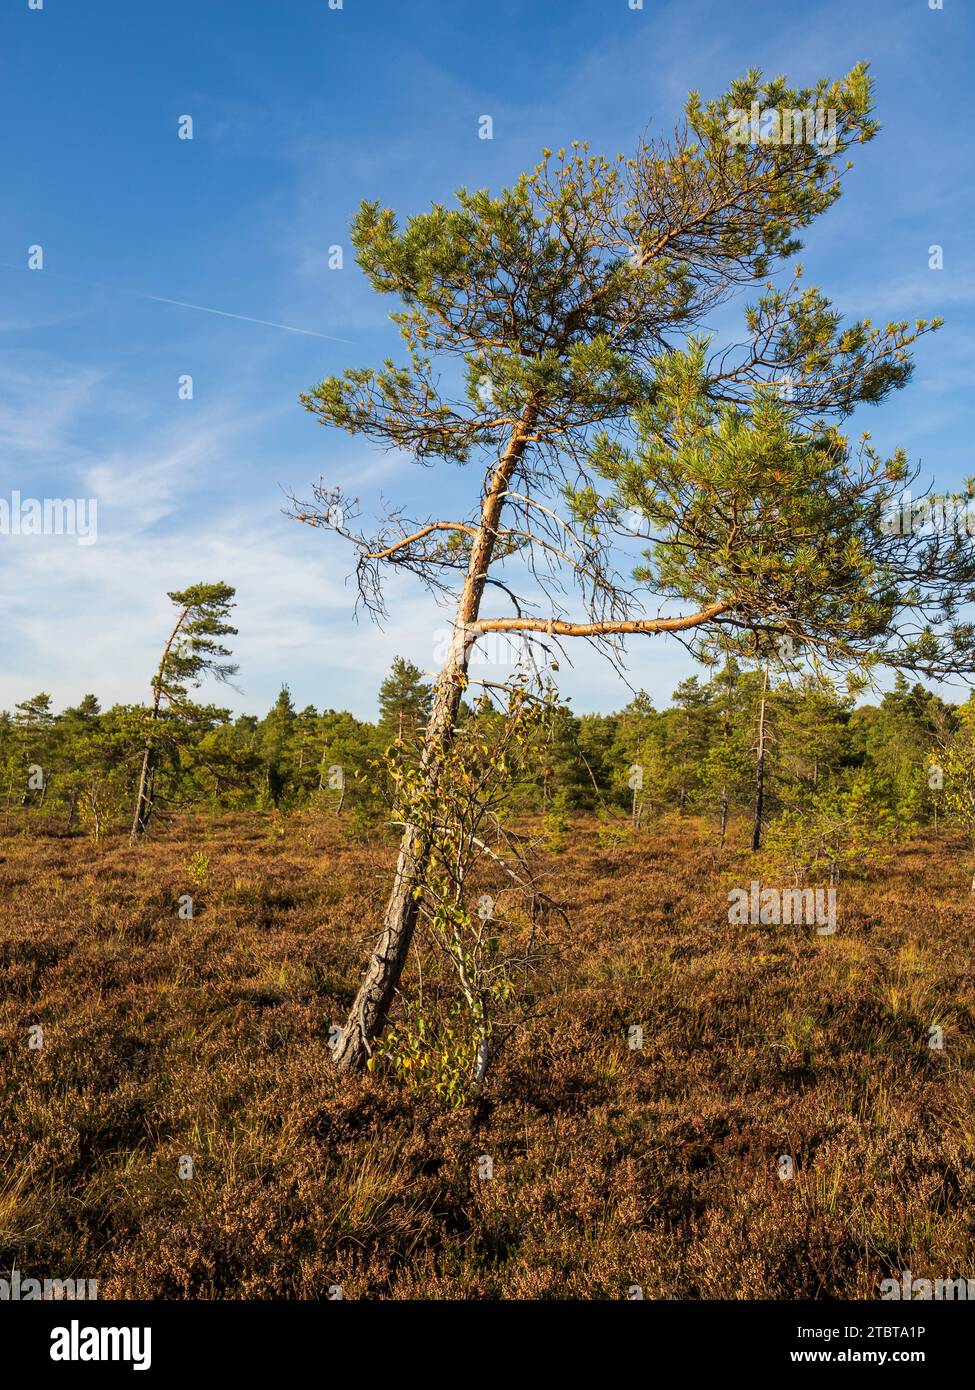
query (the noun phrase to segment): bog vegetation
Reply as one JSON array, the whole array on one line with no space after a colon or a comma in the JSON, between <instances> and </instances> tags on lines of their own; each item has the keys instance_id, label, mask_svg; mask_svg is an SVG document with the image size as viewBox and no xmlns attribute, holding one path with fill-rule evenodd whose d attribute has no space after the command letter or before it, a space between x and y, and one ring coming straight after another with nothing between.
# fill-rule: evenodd
<instances>
[{"instance_id":1,"label":"bog vegetation","mask_svg":"<svg viewBox=\"0 0 975 1390\"><path fill-rule=\"evenodd\" d=\"M353 822L354 807L260 811L194 809L155 819L147 838L132 846L127 806L97 840L68 816L53 787L45 807L14 807L0 847L0 1268L99 1279L100 1296L194 1298L399 1298L629 1298L637 1285L647 1298L876 1298L882 1278L971 1273L975 1131L970 843L940 820L887 843L885 862L852 862L839 882L839 931L828 938L800 926L728 925L729 887L785 880L751 851L751 805L731 817L722 851L718 813L670 810L635 827L625 782L612 816L582 810L541 822L544 786L534 786L539 886L566 907L544 923L533 968L512 975L518 993L498 1011L491 1066L482 1084L470 1087L467 1014L451 961L420 925L406 981L412 1008L396 1005L388 1058L363 1080L329 1066L329 1030L349 1009L396 854L388 832ZM925 808L924 784L887 736L903 709L890 702L852 725L864 762ZM506 873L483 867L471 892L493 897L510 956L526 954L532 926ZM812 790L814 757L798 772Z\"/></svg>"}]
</instances>

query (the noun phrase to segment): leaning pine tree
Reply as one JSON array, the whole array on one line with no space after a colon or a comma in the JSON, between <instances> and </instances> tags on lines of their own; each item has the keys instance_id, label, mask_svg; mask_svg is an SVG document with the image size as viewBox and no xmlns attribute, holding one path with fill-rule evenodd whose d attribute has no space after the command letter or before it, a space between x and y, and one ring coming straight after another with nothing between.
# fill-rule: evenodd
<instances>
[{"instance_id":1,"label":"leaning pine tree","mask_svg":"<svg viewBox=\"0 0 975 1390\"><path fill-rule=\"evenodd\" d=\"M799 91L751 72L715 102L692 94L672 139L641 143L634 157L607 160L575 142L497 195L460 190L455 208L437 205L400 228L392 211L363 203L351 230L359 264L377 292L395 296L407 360L328 378L301 399L321 422L403 452L421 464L473 465L477 485L466 516L390 514L371 534L359 524L357 503L321 481L310 504L293 504L299 520L332 528L356 546L360 598L381 615L384 572L408 570L454 606L452 645L436 686L422 754L422 797L430 802L450 748L473 646L485 632L520 633L548 647L574 637L589 639L618 662L624 636L673 633L703 660L777 661L784 641L816 663L865 673L879 661L925 672L958 670L970 663L974 633L954 616L975 585L975 565L957 538L891 535L886 510L914 475L902 452L883 459L864 437L852 448L837 427L862 402L877 403L911 376L910 346L938 323L842 324L827 298L784 265L800 247L796 234L836 201L849 147L874 138L871 80L861 64L844 79ZM387 1018L413 934L431 856L424 823L407 817L382 930L333 1056L343 1070L362 1069ZM740 111L821 108L836 115L830 143L741 143ZM717 350L703 325L729 295L756 284L741 343ZM635 549L643 556L633 575L623 573ZM499 605L482 613L488 591Z\"/></svg>"},{"instance_id":2,"label":"leaning pine tree","mask_svg":"<svg viewBox=\"0 0 975 1390\"><path fill-rule=\"evenodd\" d=\"M143 755L130 838L136 842L146 833L153 810L155 777L160 751L165 741L173 736L171 723L190 714L187 686L200 684L206 673L226 682L237 672L237 666L223 661L231 652L217 640L238 631L226 621L233 604L235 589L224 583L200 583L181 591L169 592L168 597L177 608L178 615L165 643L158 668L152 679L152 702L145 716Z\"/></svg>"}]
</instances>

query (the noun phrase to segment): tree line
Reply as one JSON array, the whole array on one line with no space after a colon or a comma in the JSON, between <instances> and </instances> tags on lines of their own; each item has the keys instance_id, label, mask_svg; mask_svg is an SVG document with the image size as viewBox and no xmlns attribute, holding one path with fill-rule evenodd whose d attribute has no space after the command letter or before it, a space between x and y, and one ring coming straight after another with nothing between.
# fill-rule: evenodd
<instances>
[{"instance_id":1,"label":"tree line","mask_svg":"<svg viewBox=\"0 0 975 1390\"><path fill-rule=\"evenodd\" d=\"M807 675L750 668L730 657L717 670L681 681L666 708L658 709L642 691L616 714L577 713L557 699L506 793L509 811L542 815L556 845L564 817L579 811L642 827L667 814L706 817L717 842L724 845L731 817L749 817L754 849L795 816L807 822L828 809L892 826L937 825L946 817L965 824L973 705L956 706L900 674L880 702L859 704L835 685ZM430 713L433 688L416 665L397 657L379 690L377 720L364 721L343 710L296 707L286 684L263 717L190 700L186 678L200 674L185 646L175 664L167 655L152 682L150 704L102 706L94 693L58 713L43 691L0 714L0 766L3 778L5 831L41 820L97 837L132 823L143 833L157 817L195 810L287 812L316 809L346 816L353 825L382 824L390 805L383 760L392 749L408 759L418 753ZM470 736L497 739L500 715L487 693L462 703L459 720ZM207 658L222 661L221 647Z\"/></svg>"}]
</instances>

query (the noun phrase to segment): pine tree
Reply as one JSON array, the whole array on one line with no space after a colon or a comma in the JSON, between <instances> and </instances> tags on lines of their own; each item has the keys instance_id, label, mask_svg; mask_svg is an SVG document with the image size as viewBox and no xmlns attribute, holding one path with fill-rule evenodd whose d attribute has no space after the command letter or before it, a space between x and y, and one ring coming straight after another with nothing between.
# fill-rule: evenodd
<instances>
[{"instance_id":1,"label":"pine tree","mask_svg":"<svg viewBox=\"0 0 975 1390\"><path fill-rule=\"evenodd\" d=\"M975 695L971 695L966 702L955 711L953 719L940 721L940 727L927 756L928 786L937 788L941 792L948 821L961 828L968 837L975 852ZM975 894L975 871L970 889Z\"/></svg>"},{"instance_id":2,"label":"pine tree","mask_svg":"<svg viewBox=\"0 0 975 1390\"><path fill-rule=\"evenodd\" d=\"M664 739L670 761L672 783L678 812L682 814L699 789L702 769L712 731L713 715L709 690L703 686L696 675L683 680L675 689L671 709L665 712L663 721Z\"/></svg>"},{"instance_id":3,"label":"pine tree","mask_svg":"<svg viewBox=\"0 0 975 1390\"><path fill-rule=\"evenodd\" d=\"M424 679L422 670L411 662L397 656L393 660L390 673L382 682L379 692L379 705L380 725L391 737L414 740L425 727L430 715L432 696L431 686Z\"/></svg>"},{"instance_id":4,"label":"pine tree","mask_svg":"<svg viewBox=\"0 0 975 1390\"><path fill-rule=\"evenodd\" d=\"M701 330L716 305L742 286L760 286L800 248L797 234L836 201L849 151L876 134L869 74L860 64L843 79L800 91L750 72L714 102L692 94L672 140L641 143L634 158L605 159L578 145L543 160L500 195L460 190L455 209L439 205L399 226L392 210L365 202L351 229L359 263L378 293L396 295L403 307L394 316L409 360L327 378L301 399L320 422L409 454L419 463L475 463L470 509L461 517L389 515L377 532L359 530L357 502L321 484L312 504L293 503L296 518L335 530L355 547L360 600L381 616L384 573L409 571L456 604L451 647L435 688L416 803L435 797L466 689L472 647L485 633L518 633L545 651L573 636L590 639L619 661L623 637L675 632L701 656L763 660L783 634L825 662L956 671L969 662L975 632L955 621L956 606L975 586L975 559L943 537L892 536L883 524L886 507L913 476L903 453L882 459L865 440L852 449L837 425L862 402L878 402L911 376L911 344L936 324L842 324L827 298L796 274L783 289L766 288L745 312L746 345L714 351ZM425 889L432 845L409 810L382 930L334 1056L343 1068L361 1069L398 988ZM837 115L830 146L736 142L731 134L734 111L826 106ZM647 549L633 580L620 574L620 538L636 533ZM515 560L541 589L546 612L528 616L535 595L511 587ZM461 374L465 391L442 394L438 383ZM486 592L512 611L482 613ZM583 612L565 606L572 591Z\"/></svg>"},{"instance_id":5,"label":"pine tree","mask_svg":"<svg viewBox=\"0 0 975 1390\"><path fill-rule=\"evenodd\" d=\"M138 840L148 828L154 805L154 779L161 750L179 737L181 722L193 713L187 692L189 686L198 686L208 673L219 681L228 681L237 671L237 666L223 661L231 653L218 639L238 632L226 620L233 603L235 589L223 583L193 585L186 590L170 592L168 597L178 610L177 619L165 643L159 665L151 683L153 698L145 722L145 742L131 834L132 841Z\"/></svg>"},{"instance_id":6,"label":"pine tree","mask_svg":"<svg viewBox=\"0 0 975 1390\"><path fill-rule=\"evenodd\" d=\"M731 812L747 805L754 787L753 730L750 703L743 695L745 689L741 667L732 657L727 657L721 670L714 675L710 687L710 704L715 734L702 764L698 800L705 809L717 813L719 846L725 848Z\"/></svg>"},{"instance_id":7,"label":"pine tree","mask_svg":"<svg viewBox=\"0 0 975 1390\"><path fill-rule=\"evenodd\" d=\"M851 720L854 732L861 736L864 755L894 805L900 807L903 815L916 817L925 813L930 803L927 793L927 754L944 725L945 710L942 700L919 684L912 685L898 671L893 690L886 693L877 709L857 710Z\"/></svg>"},{"instance_id":8,"label":"pine tree","mask_svg":"<svg viewBox=\"0 0 975 1390\"><path fill-rule=\"evenodd\" d=\"M287 685L283 685L275 703L259 727L258 745L263 765L265 799L271 806L278 807L289 798L294 786L297 766L297 752L295 744L298 725L298 717Z\"/></svg>"},{"instance_id":9,"label":"pine tree","mask_svg":"<svg viewBox=\"0 0 975 1390\"><path fill-rule=\"evenodd\" d=\"M98 737L101 719L101 707L95 694L85 694L78 706L64 710L57 720L57 754L59 766L58 780L60 793L67 807L66 829L71 829L75 819L79 797L94 767L98 762Z\"/></svg>"},{"instance_id":10,"label":"pine tree","mask_svg":"<svg viewBox=\"0 0 975 1390\"><path fill-rule=\"evenodd\" d=\"M818 791L821 784L837 776L841 769L852 762L853 746L849 731L850 714L853 698L829 682L808 675L778 686L775 692L779 798L796 805Z\"/></svg>"}]
</instances>

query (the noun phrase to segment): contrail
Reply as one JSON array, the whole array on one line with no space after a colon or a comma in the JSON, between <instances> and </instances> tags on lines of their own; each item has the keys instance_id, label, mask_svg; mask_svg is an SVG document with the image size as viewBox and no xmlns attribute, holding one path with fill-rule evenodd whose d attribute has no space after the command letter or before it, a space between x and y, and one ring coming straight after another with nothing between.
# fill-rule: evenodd
<instances>
[{"instance_id":1,"label":"contrail","mask_svg":"<svg viewBox=\"0 0 975 1390\"><path fill-rule=\"evenodd\" d=\"M60 278L70 279L78 283L120 294L160 303L186 308L223 317L348 345L354 345L351 340L299 327L266 320L222 310L216 308L118 287L59 272L44 271ZM20 270L24 268L8 263L0 263L5 269Z\"/></svg>"},{"instance_id":2,"label":"contrail","mask_svg":"<svg viewBox=\"0 0 975 1390\"><path fill-rule=\"evenodd\" d=\"M191 309L242 321L345 344L352 345L352 341L315 331L229 312L210 307L149 294L139 294L139 297L153 301Z\"/></svg>"}]
</instances>

